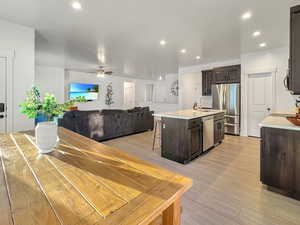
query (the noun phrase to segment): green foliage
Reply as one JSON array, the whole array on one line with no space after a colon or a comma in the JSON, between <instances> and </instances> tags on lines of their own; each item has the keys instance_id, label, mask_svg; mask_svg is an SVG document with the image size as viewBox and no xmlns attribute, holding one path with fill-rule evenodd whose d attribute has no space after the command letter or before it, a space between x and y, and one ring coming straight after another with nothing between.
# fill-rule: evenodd
<instances>
[{"instance_id":1,"label":"green foliage","mask_svg":"<svg viewBox=\"0 0 300 225\"><path fill-rule=\"evenodd\" d=\"M37 87L33 87L32 89L26 92L27 96L27 97L24 101L20 106L21 110L21 113L25 114L28 118L36 118L39 111L41 107L40 92L40 91Z\"/></svg>"},{"instance_id":2,"label":"green foliage","mask_svg":"<svg viewBox=\"0 0 300 225\"><path fill-rule=\"evenodd\" d=\"M114 103L113 98L113 90L112 83L109 83L107 86L107 91L106 95L105 104L109 106L113 104Z\"/></svg>"},{"instance_id":3,"label":"green foliage","mask_svg":"<svg viewBox=\"0 0 300 225\"><path fill-rule=\"evenodd\" d=\"M31 90L27 91L27 96L25 100L20 104L20 109L21 113L25 114L28 118L36 118L38 115L38 113L42 113L46 115L49 121L53 120L54 117L58 116L63 115L65 111L69 108L74 106L76 102L86 102L86 99L83 97L78 97L67 102L63 104L58 104L56 97L52 94L46 93L42 102L41 97L40 91L37 87L33 87Z\"/></svg>"}]
</instances>

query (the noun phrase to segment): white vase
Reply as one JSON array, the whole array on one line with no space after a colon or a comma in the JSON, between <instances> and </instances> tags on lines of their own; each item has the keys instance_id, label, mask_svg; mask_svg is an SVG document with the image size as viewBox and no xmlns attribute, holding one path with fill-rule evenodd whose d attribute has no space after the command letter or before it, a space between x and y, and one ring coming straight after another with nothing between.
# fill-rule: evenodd
<instances>
[{"instance_id":1,"label":"white vase","mask_svg":"<svg viewBox=\"0 0 300 225\"><path fill-rule=\"evenodd\" d=\"M58 142L58 137L57 133L58 129L57 124L54 122L40 122L42 123L38 123L35 129L36 143L37 147L39 148L39 152L42 154L44 154L49 153L53 151L54 147L56 147Z\"/></svg>"}]
</instances>

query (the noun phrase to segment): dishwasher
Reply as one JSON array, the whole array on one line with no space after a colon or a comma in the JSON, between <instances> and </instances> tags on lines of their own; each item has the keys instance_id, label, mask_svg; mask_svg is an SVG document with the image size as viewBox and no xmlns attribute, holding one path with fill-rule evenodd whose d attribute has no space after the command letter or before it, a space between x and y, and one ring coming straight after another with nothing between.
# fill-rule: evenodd
<instances>
[{"instance_id":1,"label":"dishwasher","mask_svg":"<svg viewBox=\"0 0 300 225\"><path fill-rule=\"evenodd\" d=\"M203 152L207 151L208 150L214 146L214 116L207 116L202 118L203 124Z\"/></svg>"}]
</instances>

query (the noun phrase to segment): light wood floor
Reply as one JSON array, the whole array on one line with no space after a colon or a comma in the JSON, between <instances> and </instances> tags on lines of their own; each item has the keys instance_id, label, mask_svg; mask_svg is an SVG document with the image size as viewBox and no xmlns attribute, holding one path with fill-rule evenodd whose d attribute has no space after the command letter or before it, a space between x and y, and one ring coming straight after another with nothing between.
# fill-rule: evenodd
<instances>
[{"instance_id":1,"label":"light wood floor","mask_svg":"<svg viewBox=\"0 0 300 225\"><path fill-rule=\"evenodd\" d=\"M159 151L152 152L152 132L147 132L139 134L120 138L105 142L103 143L117 148L159 166L192 178L194 182L192 189L185 194L183 198L183 212L182 225L249 225L256 224L263 225L300 225L300 202L266 190L259 180L259 140L254 138L227 136L222 144L206 154L187 165L182 165L160 157Z\"/></svg>"}]
</instances>

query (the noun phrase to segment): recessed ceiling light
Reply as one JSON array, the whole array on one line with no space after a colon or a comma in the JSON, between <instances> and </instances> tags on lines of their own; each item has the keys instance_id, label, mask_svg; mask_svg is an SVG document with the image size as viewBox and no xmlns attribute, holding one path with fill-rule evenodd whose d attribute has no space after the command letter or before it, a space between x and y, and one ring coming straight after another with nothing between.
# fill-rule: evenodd
<instances>
[{"instance_id":1,"label":"recessed ceiling light","mask_svg":"<svg viewBox=\"0 0 300 225\"><path fill-rule=\"evenodd\" d=\"M159 80L162 80L163 79L162 76L159 76Z\"/></svg>"},{"instance_id":2,"label":"recessed ceiling light","mask_svg":"<svg viewBox=\"0 0 300 225\"><path fill-rule=\"evenodd\" d=\"M261 43L259 46L262 48L267 46L267 44L265 43Z\"/></svg>"},{"instance_id":3,"label":"recessed ceiling light","mask_svg":"<svg viewBox=\"0 0 300 225\"><path fill-rule=\"evenodd\" d=\"M242 19L245 20L250 19L252 16L251 12L246 12L242 15Z\"/></svg>"},{"instance_id":4,"label":"recessed ceiling light","mask_svg":"<svg viewBox=\"0 0 300 225\"><path fill-rule=\"evenodd\" d=\"M185 54L186 53L186 49L182 49L181 52L183 54Z\"/></svg>"},{"instance_id":5,"label":"recessed ceiling light","mask_svg":"<svg viewBox=\"0 0 300 225\"><path fill-rule=\"evenodd\" d=\"M252 35L255 37L262 35L261 34L261 32L259 31L255 31L255 33L254 31Z\"/></svg>"},{"instance_id":6,"label":"recessed ceiling light","mask_svg":"<svg viewBox=\"0 0 300 225\"><path fill-rule=\"evenodd\" d=\"M164 46L165 44L166 46L166 41L165 40L161 40L160 43L160 45Z\"/></svg>"},{"instance_id":7,"label":"recessed ceiling light","mask_svg":"<svg viewBox=\"0 0 300 225\"><path fill-rule=\"evenodd\" d=\"M80 2L76 1L75 0L72 4L72 7L77 10L81 10L82 8L82 6Z\"/></svg>"},{"instance_id":8,"label":"recessed ceiling light","mask_svg":"<svg viewBox=\"0 0 300 225\"><path fill-rule=\"evenodd\" d=\"M202 58L200 56L196 56L196 59L199 60Z\"/></svg>"}]
</instances>

